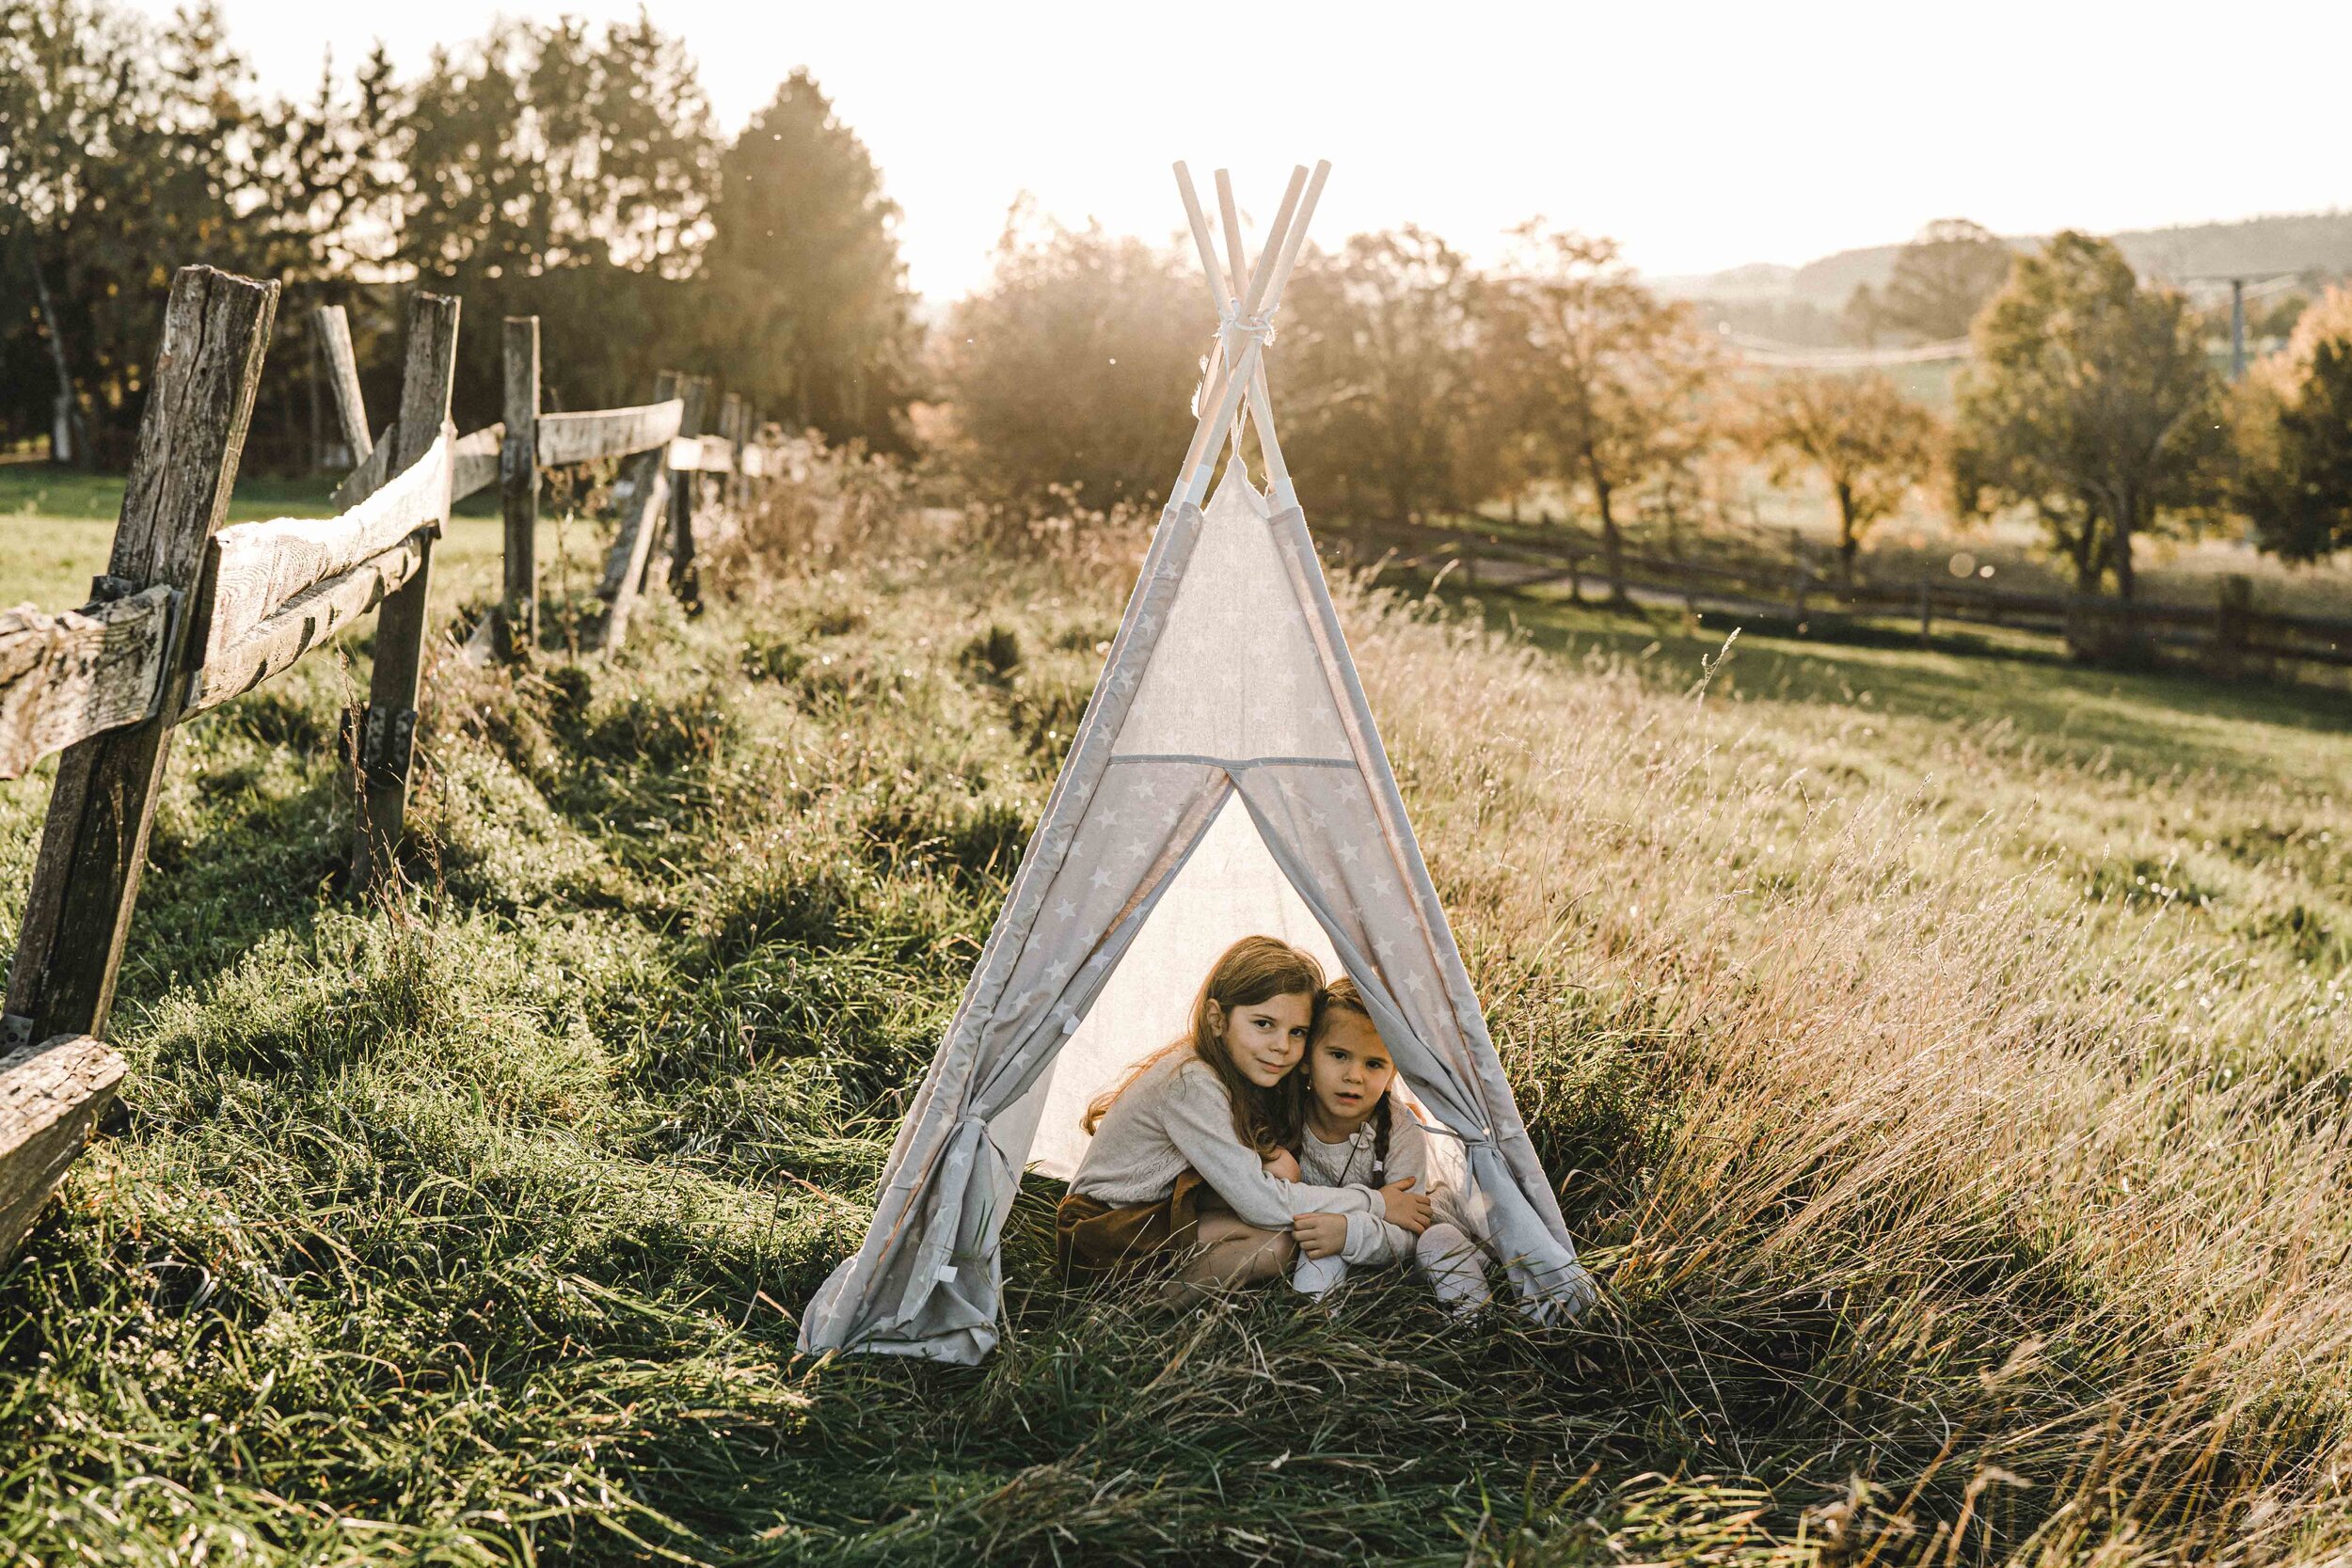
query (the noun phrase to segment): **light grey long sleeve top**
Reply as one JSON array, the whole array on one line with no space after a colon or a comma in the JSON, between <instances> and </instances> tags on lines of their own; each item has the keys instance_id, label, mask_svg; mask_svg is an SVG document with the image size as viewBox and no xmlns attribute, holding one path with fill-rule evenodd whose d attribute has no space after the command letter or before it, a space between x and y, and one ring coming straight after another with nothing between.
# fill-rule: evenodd
<instances>
[{"instance_id":1,"label":"light grey long sleeve top","mask_svg":"<svg viewBox=\"0 0 2352 1568\"><path fill-rule=\"evenodd\" d=\"M1434 1181L1427 1132L1408 1109L1392 1103L1391 1136L1383 1171L1375 1176L1374 1163L1376 1131L1369 1120L1344 1141L1326 1143L1310 1129L1302 1134L1299 1161L1303 1178L1311 1182L1361 1190L1410 1177L1416 1180L1413 1190L1430 1197L1435 1207L1452 1196L1442 1181ZM1348 1235L1340 1257L1352 1266L1376 1266L1415 1257L1415 1234L1386 1221L1384 1206L1376 1204L1368 1210L1346 1212Z\"/></svg>"},{"instance_id":2,"label":"light grey long sleeve top","mask_svg":"<svg viewBox=\"0 0 2352 1568\"><path fill-rule=\"evenodd\" d=\"M1235 1134L1231 1098L1215 1071L1188 1050L1172 1052L1135 1079L1107 1110L1072 1178L1071 1191L1119 1207L1165 1200L1184 1167L1195 1169L1245 1223L1265 1229L1287 1229L1295 1215L1315 1212L1376 1214L1383 1208L1378 1194L1368 1187L1292 1183L1267 1175L1260 1156Z\"/></svg>"}]
</instances>

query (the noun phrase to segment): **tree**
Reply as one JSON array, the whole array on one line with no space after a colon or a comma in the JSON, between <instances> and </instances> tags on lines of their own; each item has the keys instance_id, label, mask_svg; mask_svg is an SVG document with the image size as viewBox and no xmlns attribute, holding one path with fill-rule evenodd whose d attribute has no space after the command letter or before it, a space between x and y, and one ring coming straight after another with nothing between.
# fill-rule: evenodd
<instances>
[{"instance_id":1,"label":"tree","mask_svg":"<svg viewBox=\"0 0 2352 1568\"><path fill-rule=\"evenodd\" d=\"M707 319L717 330L709 348L732 387L787 418L795 428L816 427L834 441L858 438L882 450L905 450L903 416L916 390L919 336L896 235L899 209L882 195L880 175L861 140L835 118L830 103L805 71L796 71L721 159L706 264Z\"/></svg>"},{"instance_id":2,"label":"tree","mask_svg":"<svg viewBox=\"0 0 2352 1568\"><path fill-rule=\"evenodd\" d=\"M2258 364L2233 392L2233 420L2236 460L2232 499L2251 523L2258 546L2289 561L2309 562L2352 545L2352 290L2338 286L2302 312L2285 349Z\"/></svg>"},{"instance_id":3,"label":"tree","mask_svg":"<svg viewBox=\"0 0 2352 1568\"><path fill-rule=\"evenodd\" d=\"M2008 244L1970 220L1954 218L1933 221L1899 251L1887 284L1872 304L1869 318L1877 329L1912 333L1930 342L1965 337L1979 309L2007 281L2014 256Z\"/></svg>"},{"instance_id":4,"label":"tree","mask_svg":"<svg viewBox=\"0 0 2352 1568\"><path fill-rule=\"evenodd\" d=\"M1479 282L1463 257L1435 235L1411 228L1352 237L1337 251L1303 255L1280 307L1280 353L1269 359L1270 388L1285 435L1295 435L1294 475L1302 492L1328 510L1407 519L1473 505L1491 490L1494 422L1483 417L1478 399Z\"/></svg>"},{"instance_id":5,"label":"tree","mask_svg":"<svg viewBox=\"0 0 2352 1568\"><path fill-rule=\"evenodd\" d=\"M1025 205L1017 205L1000 242L991 282L953 309L946 330L943 378L951 402L960 466L982 495L1018 508L1040 508L1065 495L1092 509L1157 504L1173 483L1194 420L1187 409L1211 337L1201 284L1169 252L1100 230L1034 224Z\"/></svg>"},{"instance_id":6,"label":"tree","mask_svg":"<svg viewBox=\"0 0 2352 1568\"><path fill-rule=\"evenodd\" d=\"M469 321L493 325L503 315L540 314L548 403L572 408L642 401L671 343L693 325L689 286L706 239L718 145L691 57L643 16L596 32L574 17L548 24L501 20L480 42L456 53L437 48L404 106L395 155L406 173L395 261L423 282L465 297ZM457 394L468 422L487 422L500 409L500 337L494 329L463 334Z\"/></svg>"},{"instance_id":7,"label":"tree","mask_svg":"<svg viewBox=\"0 0 2352 1568\"><path fill-rule=\"evenodd\" d=\"M23 317L0 323L0 357L9 388L43 385L47 407L37 413L12 399L0 409L9 426L49 425L56 451L90 461L122 453L135 426L171 271L197 261L282 280L298 295L284 307L274 364L301 365L310 305L348 293L351 269L383 256L376 241L392 230L381 149L390 137L390 67L379 50L358 72L354 95L337 90L330 71L315 98L301 103L257 99L244 62L229 48L218 12L206 5L182 10L161 27L97 0L13 0L0 6L0 294L29 301ZM247 461L283 442L296 376L265 377Z\"/></svg>"},{"instance_id":8,"label":"tree","mask_svg":"<svg viewBox=\"0 0 2352 1568\"><path fill-rule=\"evenodd\" d=\"M2011 504L2035 508L2057 547L2074 562L2079 590L2091 594L2111 571L2122 600L2135 597L2132 541L2165 518L2193 519L2217 498L2220 388L2206 357L2192 309L2177 292L2142 287L2113 243L2066 230L2040 253L2019 258L2009 282L1977 320L1974 361L1959 378L1954 467L1963 505L1979 512Z\"/></svg>"},{"instance_id":9,"label":"tree","mask_svg":"<svg viewBox=\"0 0 2352 1568\"><path fill-rule=\"evenodd\" d=\"M1861 538L1874 523L1892 512L1914 485L1927 477L1935 461L1939 432L1933 415L1907 398L1883 374L1849 375L1826 372L1799 372L1773 377L1752 389L1740 432L1751 450L1773 464L1775 481L1785 481L1798 467L1818 470L1830 483L1838 508L1840 565L1850 580Z\"/></svg>"},{"instance_id":10,"label":"tree","mask_svg":"<svg viewBox=\"0 0 2352 1568\"><path fill-rule=\"evenodd\" d=\"M1619 261L1615 242L1569 232L1547 232L1533 224L1521 228L1508 269L1492 290L1484 381L1509 401L1509 424L1523 471L1583 486L1591 493L1601 525L1613 599L1624 601L1622 543L1615 502L1618 495L1677 463L1704 434L1703 390L1718 361L1714 347L1685 303L1660 300Z\"/></svg>"}]
</instances>

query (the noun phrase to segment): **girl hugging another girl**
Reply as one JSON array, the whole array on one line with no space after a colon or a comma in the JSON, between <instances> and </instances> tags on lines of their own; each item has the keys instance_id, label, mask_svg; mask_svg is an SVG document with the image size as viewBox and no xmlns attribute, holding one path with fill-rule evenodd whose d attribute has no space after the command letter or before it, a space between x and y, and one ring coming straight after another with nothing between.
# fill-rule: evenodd
<instances>
[{"instance_id":1,"label":"girl hugging another girl","mask_svg":"<svg viewBox=\"0 0 2352 1568\"><path fill-rule=\"evenodd\" d=\"M1344 1257L1355 1227L1396 1254L1429 1226L1433 1212L1415 1170L1388 1180L1364 1169L1322 1185L1303 1183L1299 1156L1306 1107L1297 1068L1308 1048L1323 987L1321 967L1311 956L1273 938L1250 936L1222 954L1195 999L1190 1034L1154 1054L1089 1106L1083 1126L1093 1136L1057 1212L1057 1253L1065 1279L1091 1279L1140 1266L1176 1264L1168 1297L1180 1303L1204 1288L1271 1279L1289 1270L1300 1252ZM1370 1098L1385 1104L1386 1079Z\"/></svg>"}]
</instances>

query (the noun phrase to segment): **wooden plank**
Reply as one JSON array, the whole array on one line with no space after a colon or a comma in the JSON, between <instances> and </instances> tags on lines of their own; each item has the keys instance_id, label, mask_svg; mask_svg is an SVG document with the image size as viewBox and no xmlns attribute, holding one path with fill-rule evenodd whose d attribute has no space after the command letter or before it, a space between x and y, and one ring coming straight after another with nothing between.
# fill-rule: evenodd
<instances>
[{"instance_id":1,"label":"wooden plank","mask_svg":"<svg viewBox=\"0 0 2352 1568\"><path fill-rule=\"evenodd\" d=\"M540 333L538 317L506 318L503 338L503 426L508 433L501 447L501 470L504 565L501 600L492 612L492 646L496 656L508 661L528 658L537 643L537 584L535 545L539 490Z\"/></svg>"},{"instance_id":2,"label":"wooden plank","mask_svg":"<svg viewBox=\"0 0 2352 1568\"><path fill-rule=\"evenodd\" d=\"M312 317L327 364L329 388L333 396L342 438L350 451L354 467L365 464L375 447L370 436L346 311L340 304L320 307Z\"/></svg>"},{"instance_id":3,"label":"wooden plank","mask_svg":"<svg viewBox=\"0 0 2352 1568\"><path fill-rule=\"evenodd\" d=\"M677 436L667 443L667 467L674 472L728 474L735 470L733 449L725 436L718 435L699 436Z\"/></svg>"},{"instance_id":4,"label":"wooden plank","mask_svg":"<svg viewBox=\"0 0 2352 1568\"><path fill-rule=\"evenodd\" d=\"M683 407L675 399L652 404L610 410L540 415L537 424L538 462L544 467L628 455L663 446L677 434Z\"/></svg>"},{"instance_id":5,"label":"wooden plank","mask_svg":"<svg viewBox=\"0 0 2352 1568\"><path fill-rule=\"evenodd\" d=\"M278 286L190 266L175 275L108 569L126 594L160 588L181 594L188 612L169 618L155 717L73 744L61 754L9 979L7 1029L22 1039L103 1034L131 913L135 906L172 723L184 705L210 606L203 579L211 541L226 512L278 304Z\"/></svg>"},{"instance_id":6,"label":"wooden plank","mask_svg":"<svg viewBox=\"0 0 2352 1568\"><path fill-rule=\"evenodd\" d=\"M457 438L452 449L451 499L453 504L498 483L505 426L501 421Z\"/></svg>"},{"instance_id":7,"label":"wooden plank","mask_svg":"<svg viewBox=\"0 0 2352 1568\"><path fill-rule=\"evenodd\" d=\"M356 892L398 877L397 855L403 833L419 689L424 655L434 540L429 531L415 535L420 558L407 580L386 596L381 607L368 705L360 717L358 756L362 793L362 818L355 837L352 884ZM410 301L402 404L394 436L402 467L421 456L441 436L449 417L459 318L459 301L419 292Z\"/></svg>"},{"instance_id":8,"label":"wooden plank","mask_svg":"<svg viewBox=\"0 0 2352 1568\"><path fill-rule=\"evenodd\" d=\"M126 1068L122 1057L96 1038L70 1034L18 1047L0 1058L0 1263L12 1256L71 1164L81 1153L101 1116L116 1095Z\"/></svg>"},{"instance_id":9,"label":"wooden plank","mask_svg":"<svg viewBox=\"0 0 2352 1568\"><path fill-rule=\"evenodd\" d=\"M670 484L666 448L640 454L628 467L628 498L599 590L609 608L599 644L609 651L624 639L636 599L645 591L650 561L667 526ZM682 379L677 372L665 371L656 376L656 402L684 404L677 396Z\"/></svg>"},{"instance_id":10,"label":"wooden plank","mask_svg":"<svg viewBox=\"0 0 2352 1568\"><path fill-rule=\"evenodd\" d=\"M166 641L175 594L158 586L117 601L92 604L80 610L49 617L29 606L0 612L0 779L19 778L40 758L98 734L151 718L161 688Z\"/></svg>"},{"instance_id":11,"label":"wooden plank","mask_svg":"<svg viewBox=\"0 0 2352 1568\"><path fill-rule=\"evenodd\" d=\"M209 654L183 716L195 714L250 691L377 608L387 596L411 579L422 564L425 534L421 532L304 591L248 629L233 643Z\"/></svg>"},{"instance_id":12,"label":"wooden plank","mask_svg":"<svg viewBox=\"0 0 2352 1568\"><path fill-rule=\"evenodd\" d=\"M297 595L398 544L421 528L440 529L448 508L451 441L443 438L388 484L340 516L323 519L286 518L234 525L221 530L216 537L213 610L203 659L208 664Z\"/></svg>"},{"instance_id":13,"label":"wooden plank","mask_svg":"<svg viewBox=\"0 0 2352 1568\"><path fill-rule=\"evenodd\" d=\"M635 604L641 598L650 552L667 515L670 479L658 452L643 454L632 463L635 482L631 503L608 566L605 594L610 604L600 644L608 653L623 644Z\"/></svg>"},{"instance_id":14,"label":"wooden plank","mask_svg":"<svg viewBox=\"0 0 2352 1568\"><path fill-rule=\"evenodd\" d=\"M393 439L393 428L389 424L375 439L366 459L340 483L330 497L330 503L339 511L347 510L381 487L389 474Z\"/></svg>"}]
</instances>

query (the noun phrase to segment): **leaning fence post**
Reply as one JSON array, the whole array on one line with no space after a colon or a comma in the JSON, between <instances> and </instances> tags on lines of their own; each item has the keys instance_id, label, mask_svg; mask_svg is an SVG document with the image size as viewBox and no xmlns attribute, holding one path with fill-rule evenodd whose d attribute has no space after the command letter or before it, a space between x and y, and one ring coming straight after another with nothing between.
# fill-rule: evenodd
<instances>
[{"instance_id":1,"label":"leaning fence post","mask_svg":"<svg viewBox=\"0 0 2352 1568\"><path fill-rule=\"evenodd\" d=\"M502 659L527 658L537 645L535 541L539 490L539 470L536 456L536 424L540 402L540 357L538 317L505 318L503 339L503 419L505 434L500 458L504 532L504 578L496 645Z\"/></svg>"},{"instance_id":2,"label":"leaning fence post","mask_svg":"<svg viewBox=\"0 0 2352 1568\"><path fill-rule=\"evenodd\" d=\"M339 429L349 454L348 467L355 468L367 461L374 444L368 426L346 311L341 305L319 307L313 317L327 361L329 387L335 404Z\"/></svg>"},{"instance_id":3,"label":"leaning fence post","mask_svg":"<svg viewBox=\"0 0 2352 1568\"><path fill-rule=\"evenodd\" d=\"M601 644L608 653L621 646L634 604L644 590L656 531L666 522L670 490L668 451L666 444L628 459L629 495L609 562L602 593L609 606ZM654 402L662 404L678 395L678 374L664 371L657 378Z\"/></svg>"},{"instance_id":4,"label":"leaning fence post","mask_svg":"<svg viewBox=\"0 0 2352 1568\"><path fill-rule=\"evenodd\" d=\"M699 588L692 532L692 510L701 469L684 469L671 490L672 531L669 580L674 594L690 611L699 609ZM683 438L701 436L711 382L703 376L686 379L680 387L684 406L679 434Z\"/></svg>"},{"instance_id":5,"label":"leaning fence post","mask_svg":"<svg viewBox=\"0 0 2352 1568\"><path fill-rule=\"evenodd\" d=\"M384 599L380 608L368 707L358 729L359 771L362 786L361 818L356 834L352 877L354 891L363 891L380 877L397 875L397 852L403 832L434 555L434 534L428 531L419 537L420 561L414 576ZM392 437L395 447L389 471L397 474L421 458L442 435L449 417L460 301L420 292L410 301L401 408Z\"/></svg>"},{"instance_id":6,"label":"leaning fence post","mask_svg":"<svg viewBox=\"0 0 2352 1568\"><path fill-rule=\"evenodd\" d=\"M8 988L6 1033L9 1044L103 1032L141 874L173 721L184 706L201 653L211 589L205 567L210 541L225 515L247 429L278 297L278 285L191 265L175 275L165 317L162 341L105 577L95 585L97 597L115 598L161 585L176 594L157 705L147 721L80 741L60 755Z\"/></svg>"}]
</instances>

